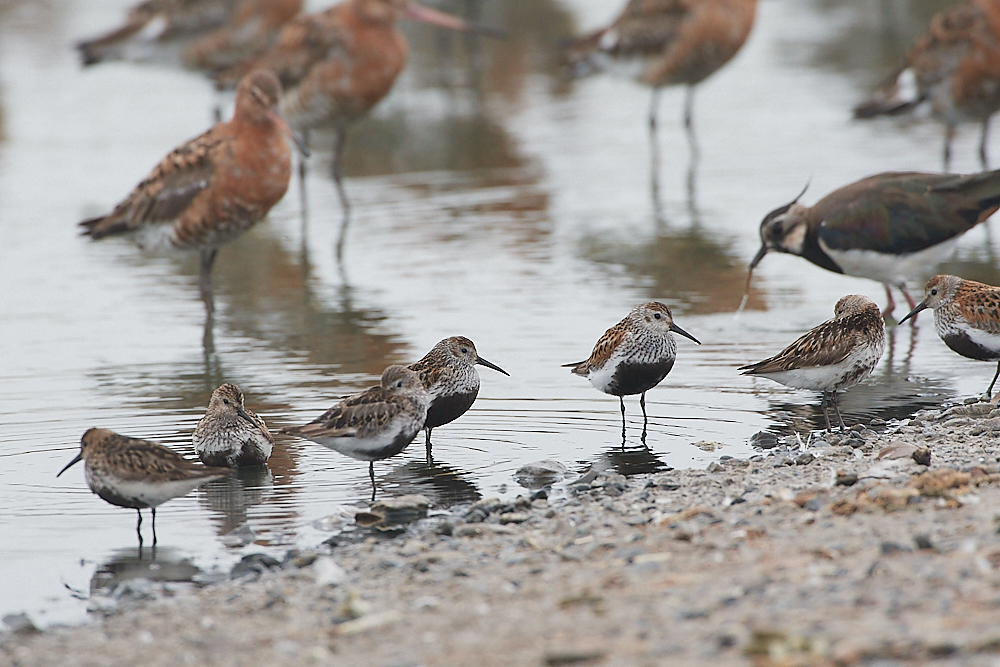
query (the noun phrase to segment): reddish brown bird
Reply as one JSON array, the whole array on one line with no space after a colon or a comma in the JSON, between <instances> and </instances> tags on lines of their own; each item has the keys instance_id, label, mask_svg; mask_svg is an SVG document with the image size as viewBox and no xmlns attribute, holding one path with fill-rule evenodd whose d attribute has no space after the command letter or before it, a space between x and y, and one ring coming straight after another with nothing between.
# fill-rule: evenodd
<instances>
[{"instance_id":1,"label":"reddish brown bird","mask_svg":"<svg viewBox=\"0 0 1000 667\"><path fill-rule=\"evenodd\" d=\"M945 124L945 138L943 156L945 172L950 168L951 146L958 123L964 121L981 122L982 132L979 153L983 169L988 169L987 144L990 117L1000 108L1000 0L971 0L933 16L927 31L911 50L904 65L874 91L872 97L856 107L854 111L855 118L870 118L880 115L894 115L908 112L919 106L929 105L933 115Z\"/></svg>"},{"instance_id":2,"label":"reddish brown bird","mask_svg":"<svg viewBox=\"0 0 1000 667\"><path fill-rule=\"evenodd\" d=\"M184 64L190 68L214 73L226 70L263 54L274 44L282 28L303 11L304 0L240 0L234 10L232 19L225 25L199 39L186 48L183 53Z\"/></svg>"},{"instance_id":3,"label":"reddish brown bird","mask_svg":"<svg viewBox=\"0 0 1000 667\"><path fill-rule=\"evenodd\" d=\"M349 205L342 183L341 159L348 125L365 114L388 94L406 62L409 46L396 24L403 17L457 30L476 30L490 34L488 29L473 26L457 18L423 6L411 0L347 0L322 12L300 16L282 30L274 46L259 58L220 74L217 80L220 86L226 87L249 68L267 68L278 76L286 92L280 109L294 128L306 130L331 125L336 132L333 166L333 175L344 210L346 224ZM338 250L340 254L344 232L342 227Z\"/></svg>"},{"instance_id":4,"label":"reddish brown bird","mask_svg":"<svg viewBox=\"0 0 1000 667\"><path fill-rule=\"evenodd\" d=\"M198 249L201 255L200 289L209 314L213 312L211 269L220 245L238 236L264 217L286 192L291 172L290 146L286 137L291 131L276 109L282 88L271 72L256 70L244 77L237 88L235 112L231 121L222 122L168 154L144 180L110 214L81 222L85 234L97 239L116 234L133 233L138 244L145 249Z\"/></svg>"},{"instance_id":5,"label":"reddish brown bird","mask_svg":"<svg viewBox=\"0 0 1000 667\"><path fill-rule=\"evenodd\" d=\"M757 0L630 0L622 13L611 25L584 36L571 45L567 53L571 76L578 76L608 70L628 76L653 89L649 120L651 132L655 137L657 104L660 89L667 86L686 85L685 120L694 160L697 156L697 148L692 132L692 123L694 87L728 62L744 44L754 23Z\"/></svg>"}]
</instances>

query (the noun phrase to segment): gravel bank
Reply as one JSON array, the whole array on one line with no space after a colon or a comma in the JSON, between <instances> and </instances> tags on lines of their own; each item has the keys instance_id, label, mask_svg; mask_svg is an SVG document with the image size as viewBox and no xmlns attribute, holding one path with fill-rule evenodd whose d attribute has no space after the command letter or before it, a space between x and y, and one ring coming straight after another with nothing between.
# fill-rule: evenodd
<instances>
[{"instance_id":1,"label":"gravel bank","mask_svg":"<svg viewBox=\"0 0 1000 667\"><path fill-rule=\"evenodd\" d=\"M30 626L0 634L0 663L15 665L238 665L287 664L404 666L409 665L798 665L911 664L1000 665L1000 469L996 444L1000 411L980 403L921 413L905 424L877 424L830 436L815 434L811 441L759 439L768 449L748 460L723 459L705 471L681 470L627 479L610 471L592 471L557 500L521 498L511 503L483 500L400 527L370 526L350 532L311 552L290 554L283 563L264 558L245 559L230 580L197 589L165 584L119 584L118 600L85 626L35 632ZM403 508L377 507L357 519L366 524Z\"/></svg>"}]
</instances>

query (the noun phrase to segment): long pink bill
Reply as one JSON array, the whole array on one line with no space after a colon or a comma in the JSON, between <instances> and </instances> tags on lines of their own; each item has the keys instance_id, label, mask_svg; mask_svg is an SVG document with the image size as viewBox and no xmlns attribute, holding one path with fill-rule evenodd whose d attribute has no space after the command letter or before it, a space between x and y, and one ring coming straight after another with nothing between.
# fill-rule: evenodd
<instances>
[{"instance_id":1,"label":"long pink bill","mask_svg":"<svg viewBox=\"0 0 1000 667\"><path fill-rule=\"evenodd\" d=\"M405 17L412 20L458 31L480 34L498 39L505 39L507 35L505 31L497 28L471 23L454 16L420 4L411 0L406 7Z\"/></svg>"}]
</instances>

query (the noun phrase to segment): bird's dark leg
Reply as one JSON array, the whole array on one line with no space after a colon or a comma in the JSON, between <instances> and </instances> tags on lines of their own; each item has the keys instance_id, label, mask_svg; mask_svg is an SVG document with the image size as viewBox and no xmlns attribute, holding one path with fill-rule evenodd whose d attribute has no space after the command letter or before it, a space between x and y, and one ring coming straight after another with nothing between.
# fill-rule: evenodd
<instances>
[{"instance_id":1,"label":"bird's dark leg","mask_svg":"<svg viewBox=\"0 0 1000 667\"><path fill-rule=\"evenodd\" d=\"M640 399L640 404L642 408L644 420L643 423L643 428L641 436L641 442L645 447L646 438L647 434L648 420L645 403L645 392L642 392Z\"/></svg>"},{"instance_id":2,"label":"bird's dark leg","mask_svg":"<svg viewBox=\"0 0 1000 667\"><path fill-rule=\"evenodd\" d=\"M373 461L370 461L369 466L369 475L372 486L372 493L371 502L375 502L376 492L376 487L375 482Z\"/></svg>"},{"instance_id":3,"label":"bird's dark leg","mask_svg":"<svg viewBox=\"0 0 1000 667\"><path fill-rule=\"evenodd\" d=\"M945 140L943 152L943 171L947 173L950 172L951 152L952 143L956 132L955 124L947 123L945 130Z\"/></svg>"},{"instance_id":4,"label":"bird's dark leg","mask_svg":"<svg viewBox=\"0 0 1000 667\"><path fill-rule=\"evenodd\" d=\"M981 140L980 144L979 153L982 169L985 171L989 169L988 163L987 148L990 118L988 115L984 120L982 126Z\"/></svg>"},{"instance_id":5,"label":"bird's dark leg","mask_svg":"<svg viewBox=\"0 0 1000 667\"><path fill-rule=\"evenodd\" d=\"M649 121L651 161L651 191L653 203L654 213L658 222L662 221L662 206L660 200L659 186L660 176L660 154L657 130L657 119L660 94L660 88L653 87L649 112Z\"/></svg>"},{"instance_id":6,"label":"bird's dark leg","mask_svg":"<svg viewBox=\"0 0 1000 667\"><path fill-rule=\"evenodd\" d=\"M991 383L988 388L986 393L988 398L992 398L992 392L997 380L1000 375L1000 361L998 361L997 370Z\"/></svg>"},{"instance_id":7,"label":"bird's dark leg","mask_svg":"<svg viewBox=\"0 0 1000 667\"><path fill-rule=\"evenodd\" d=\"M155 507L151 507L152 516L152 520L153 542L153 547L157 546L156 522L156 511Z\"/></svg>"},{"instance_id":8,"label":"bird's dark leg","mask_svg":"<svg viewBox=\"0 0 1000 667\"><path fill-rule=\"evenodd\" d=\"M426 437L425 446L426 458L426 462L429 466L433 464L432 452L431 433L432 429L426 427L425 431Z\"/></svg>"},{"instance_id":9,"label":"bird's dark leg","mask_svg":"<svg viewBox=\"0 0 1000 667\"><path fill-rule=\"evenodd\" d=\"M138 538L140 553L143 545L143 539L141 531L142 517L141 512L138 508L137 511L138 518L136 528Z\"/></svg>"},{"instance_id":10,"label":"bird's dark leg","mask_svg":"<svg viewBox=\"0 0 1000 667\"><path fill-rule=\"evenodd\" d=\"M822 394L821 408L823 412L824 419L825 419L827 433L832 432L832 428L828 413L828 393L824 391Z\"/></svg>"},{"instance_id":11,"label":"bird's dark leg","mask_svg":"<svg viewBox=\"0 0 1000 667\"><path fill-rule=\"evenodd\" d=\"M202 249L200 255L200 268L199 285L202 298L205 304L207 314L210 316L214 314L214 294L211 273L214 262L217 255L218 249L213 247Z\"/></svg>"},{"instance_id":12,"label":"bird's dark leg","mask_svg":"<svg viewBox=\"0 0 1000 667\"><path fill-rule=\"evenodd\" d=\"M839 424L841 432L847 431L846 426L840 412L839 407L839 402L836 390L831 392L831 402L834 408Z\"/></svg>"},{"instance_id":13,"label":"bird's dark leg","mask_svg":"<svg viewBox=\"0 0 1000 667\"><path fill-rule=\"evenodd\" d=\"M306 180L307 174L307 161L306 156L299 152L299 177L300 205L303 225L304 227L308 219L308 209ZM302 131L302 143L308 150L310 139L310 132L308 128Z\"/></svg>"},{"instance_id":14,"label":"bird's dark leg","mask_svg":"<svg viewBox=\"0 0 1000 667\"><path fill-rule=\"evenodd\" d=\"M626 432L625 409L624 403L623 396L619 396L620 400L621 413L622 417L622 446L624 450L625 444Z\"/></svg>"},{"instance_id":15,"label":"bird's dark leg","mask_svg":"<svg viewBox=\"0 0 1000 667\"><path fill-rule=\"evenodd\" d=\"M689 85L686 90L684 113L684 124L689 144L690 158L687 179L687 184L689 203L689 207L693 212L695 209L695 190L697 169L700 162L700 148L698 144L693 122L695 86Z\"/></svg>"},{"instance_id":16,"label":"bird's dark leg","mask_svg":"<svg viewBox=\"0 0 1000 667\"><path fill-rule=\"evenodd\" d=\"M350 219L351 208L342 180L342 163L343 153L346 142L346 125L338 124L336 131L336 135L333 160L333 176L342 208L343 216L341 228L336 247L336 254L338 263L342 260L343 248Z\"/></svg>"}]
</instances>

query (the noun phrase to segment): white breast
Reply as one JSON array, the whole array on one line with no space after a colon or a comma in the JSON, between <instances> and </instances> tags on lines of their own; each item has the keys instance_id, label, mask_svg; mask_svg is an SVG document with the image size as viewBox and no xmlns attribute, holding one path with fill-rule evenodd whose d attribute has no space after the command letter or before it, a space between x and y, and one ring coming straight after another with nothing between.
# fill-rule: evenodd
<instances>
[{"instance_id":1,"label":"white breast","mask_svg":"<svg viewBox=\"0 0 1000 667\"><path fill-rule=\"evenodd\" d=\"M847 275L866 278L889 284L895 285L933 273L933 268L950 257L953 253L958 240L957 236L946 241L917 252L901 255L886 254L868 250L852 249L847 251L831 249L820 238L819 245Z\"/></svg>"}]
</instances>

